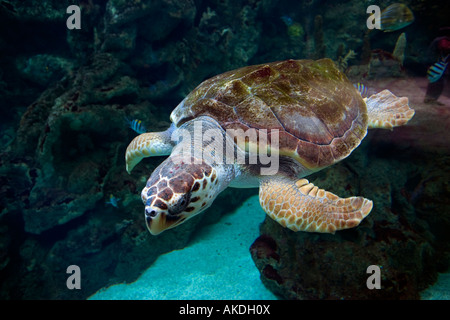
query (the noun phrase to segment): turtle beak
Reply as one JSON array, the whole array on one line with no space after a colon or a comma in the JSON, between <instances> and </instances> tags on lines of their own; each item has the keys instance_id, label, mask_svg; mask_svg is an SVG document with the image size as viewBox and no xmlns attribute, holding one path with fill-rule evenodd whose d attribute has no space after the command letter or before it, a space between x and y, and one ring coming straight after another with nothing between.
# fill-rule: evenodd
<instances>
[{"instance_id":1,"label":"turtle beak","mask_svg":"<svg viewBox=\"0 0 450 320\"><path fill-rule=\"evenodd\" d=\"M155 210L155 208L149 209L151 208L146 208L145 218L147 227L150 233L155 236L159 234L168 229L174 228L175 227L182 223L186 219L180 215L177 216L173 215L169 215L164 211Z\"/></svg>"}]
</instances>

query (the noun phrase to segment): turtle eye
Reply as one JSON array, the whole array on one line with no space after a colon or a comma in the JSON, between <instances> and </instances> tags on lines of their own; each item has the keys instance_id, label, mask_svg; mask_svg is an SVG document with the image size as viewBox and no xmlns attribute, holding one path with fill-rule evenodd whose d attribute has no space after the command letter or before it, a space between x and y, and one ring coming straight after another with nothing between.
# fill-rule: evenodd
<instances>
[{"instance_id":1,"label":"turtle eye","mask_svg":"<svg viewBox=\"0 0 450 320\"><path fill-rule=\"evenodd\" d=\"M183 194L178 200L178 201L169 208L168 213L171 215L176 215L180 213L186 208L189 203L191 196L191 192L190 192Z\"/></svg>"}]
</instances>

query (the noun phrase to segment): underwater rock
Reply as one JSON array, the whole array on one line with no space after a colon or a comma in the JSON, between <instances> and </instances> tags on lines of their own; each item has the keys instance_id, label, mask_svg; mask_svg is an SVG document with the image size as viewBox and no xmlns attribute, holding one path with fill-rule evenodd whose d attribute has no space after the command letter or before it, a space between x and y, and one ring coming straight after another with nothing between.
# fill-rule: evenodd
<instances>
[{"instance_id":1,"label":"underwater rock","mask_svg":"<svg viewBox=\"0 0 450 320\"><path fill-rule=\"evenodd\" d=\"M10 234L8 232L8 227L2 217L1 212L0 214L0 222L2 222L2 227L0 227L0 271L4 269L8 264L10 260L9 255L9 251L8 249L12 241Z\"/></svg>"},{"instance_id":2,"label":"underwater rock","mask_svg":"<svg viewBox=\"0 0 450 320\"><path fill-rule=\"evenodd\" d=\"M220 4L217 10L223 11L227 13L226 15L216 15L214 11L208 9L203 13L199 28L199 39L203 44L210 43L201 48L203 55L196 56L205 62L210 61L216 63L220 62L222 70L214 73L219 73L228 70L232 70L246 65L258 51L258 42L262 35L262 27L257 15L257 10L260 3L255 3L255 6L247 5L240 7L225 2ZM206 50L211 46L217 46L218 51L212 50Z\"/></svg>"},{"instance_id":3,"label":"underwater rock","mask_svg":"<svg viewBox=\"0 0 450 320\"><path fill-rule=\"evenodd\" d=\"M73 64L70 60L55 56L46 54L38 54L25 59L19 59L17 62L17 68L24 78L42 86L47 86L53 82L60 80L64 76L72 72L73 70Z\"/></svg>"},{"instance_id":4,"label":"underwater rock","mask_svg":"<svg viewBox=\"0 0 450 320\"><path fill-rule=\"evenodd\" d=\"M178 99L172 103L177 103L181 100L200 83L210 76L246 65L256 55L262 32L261 24L258 20L258 11L250 5L239 7L226 2L217 4L220 9L227 13L219 16L208 6L203 12L199 13L200 21L188 31L179 27L175 30L180 30L182 37L174 38L171 34L163 41L164 45L158 46L145 45L131 64L136 70L139 80L146 85L148 89L142 92L144 98L155 99L167 98L168 94ZM191 18L186 18L180 22L178 26L186 26L193 22ZM139 26L148 25L149 21L143 22L139 21Z\"/></svg>"},{"instance_id":5,"label":"underwater rock","mask_svg":"<svg viewBox=\"0 0 450 320\"><path fill-rule=\"evenodd\" d=\"M66 223L92 209L103 196L103 180L108 170L116 160L118 141L126 140L127 134L124 109L117 104L125 100L129 103L136 102L138 88L136 81L127 76L116 75L120 65L118 61L109 54L97 54L90 65L81 68L71 79L47 90L29 109L23 116L17 138L11 148L15 158L19 158L30 150L35 151L35 159L26 166L34 169L35 175L24 210L25 231L38 234L53 227ZM134 106L135 110L148 108L147 103L140 106ZM101 148L115 150L110 156ZM63 87L68 85L69 80L73 83L70 89Z\"/></svg>"},{"instance_id":6,"label":"underwater rock","mask_svg":"<svg viewBox=\"0 0 450 320\"><path fill-rule=\"evenodd\" d=\"M127 57L132 53L135 48L135 45L137 33L137 28L136 24L130 24L128 27L124 27L117 31L112 30L105 33L103 42L100 47L101 51L115 54L116 57L123 59Z\"/></svg>"},{"instance_id":7,"label":"underwater rock","mask_svg":"<svg viewBox=\"0 0 450 320\"><path fill-rule=\"evenodd\" d=\"M38 1L34 0L23 2L17 3L17 1L12 1L4 1L0 4L0 8L11 15L18 19L22 21L46 22L63 21L67 18L66 11L67 7L72 4L70 1Z\"/></svg>"},{"instance_id":8,"label":"underwater rock","mask_svg":"<svg viewBox=\"0 0 450 320\"><path fill-rule=\"evenodd\" d=\"M143 17L149 14L154 8L150 1L141 1L137 2L123 1L108 1L106 4L106 10L104 15L106 24L106 30L109 31L113 29L119 30L119 27Z\"/></svg>"},{"instance_id":9,"label":"underwater rock","mask_svg":"<svg viewBox=\"0 0 450 320\"><path fill-rule=\"evenodd\" d=\"M176 1L170 0L166 0L161 3L151 12L151 16L139 22L139 26L142 31L140 34L143 38L151 42L166 38L180 25L187 26L192 24L196 15L197 9L193 0Z\"/></svg>"},{"instance_id":10,"label":"underwater rock","mask_svg":"<svg viewBox=\"0 0 450 320\"><path fill-rule=\"evenodd\" d=\"M173 28L173 25L171 20L166 19L158 21L161 15L167 15L175 20L179 20L186 19L191 20L195 17L196 9L193 0L176 1L170 0L164 0L158 2L146 0L136 1L131 2L118 0L119 1L108 1L106 5L106 11L105 16L107 25L106 29L117 29L124 25L137 20L146 16L150 16L147 18L152 21L154 26L159 25L166 25L165 29L169 26L169 30ZM167 31L163 31L161 36L167 35ZM157 29L161 31L160 26Z\"/></svg>"}]
</instances>

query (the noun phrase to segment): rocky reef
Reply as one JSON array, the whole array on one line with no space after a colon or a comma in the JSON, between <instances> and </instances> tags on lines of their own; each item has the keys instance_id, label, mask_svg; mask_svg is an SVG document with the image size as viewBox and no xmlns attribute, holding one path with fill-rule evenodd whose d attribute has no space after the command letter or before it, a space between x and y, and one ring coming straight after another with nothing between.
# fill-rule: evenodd
<instances>
[{"instance_id":1,"label":"rocky reef","mask_svg":"<svg viewBox=\"0 0 450 320\"><path fill-rule=\"evenodd\" d=\"M417 292L436 280L436 272L445 269L448 252L449 195L448 184L448 147L444 124L448 119L446 90L439 99L445 104L430 107L421 104L424 82L411 82L408 77L425 78L426 70L435 57L423 53L438 31L428 25L443 26L447 16L422 10L424 1L406 1L419 18L403 31L387 33L366 30L366 9L361 1L278 1L260 0L218 1L170 0L150 1L92 0L79 2L81 13L81 29L68 30L66 25L68 1L6 1L0 2L0 192L0 299L83 299L108 284L132 281L161 254L187 245L194 232L239 206L254 190L226 190L208 211L169 232L153 238L145 228L140 192L149 175L162 159L149 159L138 166L130 176L125 171L124 150L135 134L126 120L139 119L151 131L160 131L169 127L169 114L182 99L204 79L222 72L247 65L290 58L298 59L328 57L336 61L353 81L365 81L375 89L393 88L394 93L414 97L415 119L410 127L386 133L371 132L362 146L348 160L310 178L312 182L342 196L361 194L375 201L375 209L359 228L334 235L294 234L267 219L261 227L261 235L252 246L251 253L266 285L280 296L291 299L320 298L416 298ZM383 265L385 290L368 292L365 288L366 269L369 264ZM83 275L83 290L68 290L66 267L72 264L80 265ZM403 49L395 46L402 32L407 33ZM111 196L119 200L116 207L107 203ZM439 4L439 12L445 12L445 4Z\"/></svg>"}]
</instances>

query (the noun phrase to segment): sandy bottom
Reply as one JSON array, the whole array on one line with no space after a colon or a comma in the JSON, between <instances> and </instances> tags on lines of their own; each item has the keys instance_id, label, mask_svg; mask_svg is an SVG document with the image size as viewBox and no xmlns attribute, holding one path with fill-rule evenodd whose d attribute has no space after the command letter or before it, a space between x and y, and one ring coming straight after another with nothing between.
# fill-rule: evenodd
<instances>
[{"instance_id":1,"label":"sandy bottom","mask_svg":"<svg viewBox=\"0 0 450 320\"><path fill-rule=\"evenodd\" d=\"M260 279L260 275L251 258L249 247L259 235L259 224L264 220L265 214L260 207L257 196L252 196L239 209L222 217L220 221L203 229L186 248L170 252L161 256L134 283L114 285L99 291L88 299L103 300L147 300L198 299L221 300L272 300L277 298L265 288Z\"/></svg>"}]
</instances>

